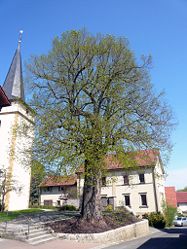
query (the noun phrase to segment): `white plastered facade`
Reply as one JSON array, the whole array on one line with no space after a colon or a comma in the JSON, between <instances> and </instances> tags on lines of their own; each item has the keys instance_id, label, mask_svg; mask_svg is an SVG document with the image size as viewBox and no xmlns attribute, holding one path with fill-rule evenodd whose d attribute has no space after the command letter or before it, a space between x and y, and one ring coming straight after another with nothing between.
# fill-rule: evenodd
<instances>
[{"instance_id":1,"label":"white plastered facade","mask_svg":"<svg viewBox=\"0 0 187 249\"><path fill-rule=\"evenodd\" d=\"M183 202L185 203L178 203L177 205L177 209L179 213L187 213L187 202Z\"/></svg>"},{"instance_id":2,"label":"white plastered facade","mask_svg":"<svg viewBox=\"0 0 187 249\"><path fill-rule=\"evenodd\" d=\"M60 187L56 186L52 186L49 188L45 187L41 187L40 190L40 204L41 206L45 206L45 203L48 202L53 206L62 206L67 204L68 205L73 205L78 208L79 206L79 201L77 197L77 193L75 197L73 198L68 196L68 199L62 197L65 197L64 193L61 189L60 191ZM68 192L74 191L76 194L76 185L74 186L68 186Z\"/></svg>"},{"instance_id":3,"label":"white plastered facade","mask_svg":"<svg viewBox=\"0 0 187 249\"><path fill-rule=\"evenodd\" d=\"M0 119L1 123L0 130L0 169L4 171L9 177L12 184L13 182L14 188L5 195L5 209L10 211L24 209L28 208L29 204L30 187L31 169L31 150L33 141L34 133L34 121L33 116L30 110L26 105L19 101L13 101L11 106L2 108L0 112Z\"/></svg>"},{"instance_id":4,"label":"white plastered facade","mask_svg":"<svg viewBox=\"0 0 187 249\"><path fill-rule=\"evenodd\" d=\"M160 211L161 213L163 209L163 204L165 201L164 183L165 181L164 173L161 162L158 156L158 159L155 165L150 167L142 167L138 170L128 171L122 169L120 170L115 170L109 171L106 177L106 186L102 186L101 191L101 197L113 198L113 202L114 208L118 207L125 206L125 196L130 196L130 206L128 206L133 213L137 215L141 215L147 213ZM77 183L78 192L82 195L83 186L84 182L83 178L78 178ZM142 205L141 195L146 195L147 205ZM140 183L139 174L144 174L145 183ZM124 185L124 175L128 175L129 183L128 185Z\"/></svg>"}]
</instances>

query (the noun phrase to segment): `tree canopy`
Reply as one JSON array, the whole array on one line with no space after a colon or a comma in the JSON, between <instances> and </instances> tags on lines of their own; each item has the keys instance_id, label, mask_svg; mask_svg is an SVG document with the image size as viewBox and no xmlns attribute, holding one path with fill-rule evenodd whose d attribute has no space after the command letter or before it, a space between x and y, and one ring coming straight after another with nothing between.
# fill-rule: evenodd
<instances>
[{"instance_id":1,"label":"tree canopy","mask_svg":"<svg viewBox=\"0 0 187 249\"><path fill-rule=\"evenodd\" d=\"M120 153L125 151L150 148L157 148L166 152L170 147L170 136L173 120L172 112L163 97L163 93L156 94L150 81L149 73L150 57L142 57L140 64L136 61L134 53L130 49L127 39L123 38L118 38L111 35L93 35L84 30L78 31L68 31L63 33L60 37L56 37L53 41L52 47L48 54L39 56L33 56L28 66L29 76L33 84L34 93L32 101L32 105L37 114L36 119L36 127L35 152L40 161L46 165L54 167L55 165L62 173L69 173L84 163L87 176L85 176L85 183L87 187L100 186L98 179L101 179L102 171L103 159L107 153L114 152Z\"/></svg>"},{"instance_id":2,"label":"tree canopy","mask_svg":"<svg viewBox=\"0 0 187 249\"><path fill-rule=\"evenodd\" d=\"M33 160L31 166L31 178L30 195L30 204L33 205L39 205L39 193L40 195L39 187L43 180L46 175L45 169L43 165L37 161L35 160Z\"/></svg>"},{"instance_id":3,"label":"tree canopy","mask_svg":"<svg viewBox=\"0 0 187 249\"><path fill-rule=\"evenodd\" d=\"M177 190L177 192L187 192L187 186L182 189Z\"/></svg>"}]
</instances>

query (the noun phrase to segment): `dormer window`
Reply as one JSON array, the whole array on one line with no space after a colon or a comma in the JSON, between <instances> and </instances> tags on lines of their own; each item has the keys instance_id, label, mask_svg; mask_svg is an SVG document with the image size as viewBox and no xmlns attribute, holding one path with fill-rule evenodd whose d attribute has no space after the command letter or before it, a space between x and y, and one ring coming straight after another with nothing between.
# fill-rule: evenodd
<instances>
[{"instance_id":1,"label":"dormer window","mask_svg":"<svg viewBox=\"0 0 187 249\"><path fill-rule=\"evenodd\" d=\"M141 184L145 183L145 177L143 173L142 173L140 174L139 175L139 181Z\"/></svg>"}]
</instances>

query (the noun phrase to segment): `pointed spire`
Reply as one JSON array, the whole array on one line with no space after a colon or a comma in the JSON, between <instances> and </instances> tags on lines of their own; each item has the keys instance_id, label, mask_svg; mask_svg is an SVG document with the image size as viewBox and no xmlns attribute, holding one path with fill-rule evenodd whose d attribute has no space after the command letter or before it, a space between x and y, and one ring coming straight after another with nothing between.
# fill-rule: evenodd
<instances>
[{"instance_id":1,"label":"pointed spire","mask_svg":"<svg viewBox=\"0 0 187 249\"><path fill-rule=\"evenodd\" d=\"M10 100L14 100L19 99L24 100L24 91L23 82L22 71L21 52L21 47L22 35L23 31L21 29L19 33L18 45L16 50L10 67L4 83L3 86L3 88L7 96Z\"/></svg>"}]
</instances>

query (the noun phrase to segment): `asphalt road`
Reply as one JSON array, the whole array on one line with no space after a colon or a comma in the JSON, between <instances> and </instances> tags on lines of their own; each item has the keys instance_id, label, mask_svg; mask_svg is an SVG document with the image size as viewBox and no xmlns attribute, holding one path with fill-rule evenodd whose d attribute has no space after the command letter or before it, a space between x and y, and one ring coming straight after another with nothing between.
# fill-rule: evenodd
<instances>
[{"instance_id":1,"label":"asphalt road","mask_svg":"<svg viewBox=\"0 0 187 249\"><path fill-rule=\"evenodd\" d=\"M125 242L105 248L106 249L187 249L187 227L185 228L176 228L166 229L162 231L157 230L145 237L136 239L126 242Z\"/></svg>"}]
</instances>

